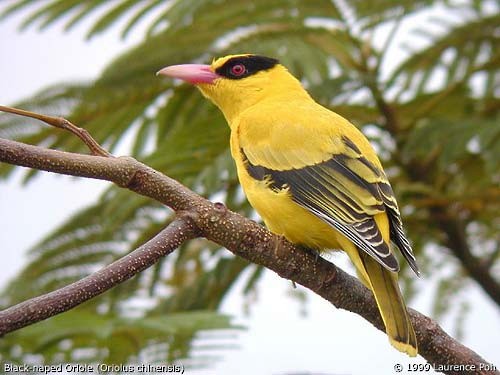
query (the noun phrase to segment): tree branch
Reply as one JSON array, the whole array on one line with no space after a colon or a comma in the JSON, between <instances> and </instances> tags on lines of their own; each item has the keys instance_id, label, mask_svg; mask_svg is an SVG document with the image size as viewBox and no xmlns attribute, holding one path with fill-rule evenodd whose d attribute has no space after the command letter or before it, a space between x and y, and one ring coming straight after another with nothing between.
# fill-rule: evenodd
<instances>
[{"instance_id":1,"label":"tree branch","mask_svg":"<svg viewBox=\"0 0 500 375\"><path fill-rule=\"evenodd\" d=\"M0 337L7 333L35 323L71 309L123 282L156 263L161 258L169 254L185 241L196 237L196 231L190 220L185 216L180 215L173 222L154 237L136 250L96 272L78 281L50 293L25 301L0 312Z\"/></svg>"},{"instance_id":2,"label":"tree branch","mask_svg":"<svg viewBox=\"0 0 500 375\"><path fill-rule=\"evenodd\" d=\"M487 261L473 255L471 249L467 240L465 226L457 213L449 210L449 205L440 205L435 202L429 209L430 216L435 226L441 230L445 237L445 246L453 253L470 277L478 283L486 294L500 307L500 283L496 280L491 271L491 264ZM416 181L428 183L427 175L420 165L415 162L410 162L411 164L407 168L410 178ZM485 192L486 196L489 193Z\"/></svg>"},{"instance_id":3,"label":"tree branch","mask_svg":"<svg viewBox=\"0 0 500 375\"><path fill-rule=\"evenodd\" d=\"M16 108L0 105L0 111L9 113L25 117L34 118L54 127L68 131L75 135L85 143L93 155L112 157L110 153L99 145L91 136L86 129L78 127L66 119L61 117L57 117L40 114Z\"/></svg>"},{"instance_id":4,"label":"tree branch","mask_svg":"<svg viewBox=\"0 0 500 375\"><path fill-rule=\"evenodd\" d=\"M255 263L265 266L281 276L304 286L331 302L335 306L358 314L383 331L383 325L376 304L370 291L363 286L359 281L313 253L293 245L283 238L273 234L258 224L226 209L220 202L214 204L199 196L174 180L129 157L110 158L106 157L75 154L32 146L9 140L0 139L0 161L22 166L71 175L106 180L163 203L189 216L192 224L201 235L225 247L235 254ZM497 373L480 369L494 368L478 355L449 336L431 319L411 309L410 315L416 331L420 354L435 366L454 365L458 364L475 366L478 374ZM27 302L33 311L44 306L46 300L43 296ZM461 373L448 368L444 373L453 374Z\"/></svg>"},{"instance_id":5,"label":"tree branch","mask_svg":"<svg viewBox=\"0 0 500 375\"><path fill-rule=\"evenodd\" d=\"M446 235L446 245L460 261L462 265L469 274L500 307L500 285L495 279L491 272L491 268L490 262L484 261L473 255L467 240L465 228L462 222L457 218L451 218L444 207L432 207L431 212L432 216L436 224Z\"/></svg>"}]
</instances>

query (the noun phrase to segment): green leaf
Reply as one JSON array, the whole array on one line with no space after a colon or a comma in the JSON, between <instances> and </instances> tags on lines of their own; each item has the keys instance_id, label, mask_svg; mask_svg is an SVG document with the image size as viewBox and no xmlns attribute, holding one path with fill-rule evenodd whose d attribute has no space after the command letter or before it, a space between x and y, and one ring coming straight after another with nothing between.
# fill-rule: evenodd
<instances>
[{"instance_id":1,"label":"green leaf","mask_svg":"<svg viewBox=\"0 0 500 375\"><path fill-rule=\"evenodd\" d=\"M196 311L156 315L152 314L137 318L120 317L113 315L101 315L82 308L79 308L8 335L0 344L0 352L2 352L2 362L11 362L23 361L28 364L33 364L34 354L46 356L45 364L57 364L67 361L73 363L114 363L129 364L140 363L141 354L155 348L157 359L148 363L173 363L180 360L188 368L192 362L202 361L206 365L216 358L206 355L204 351L215 352L225 349L231 348L234 344L224 336L223 332L229 330L233 332L241 327L232 324L229 317L210 311ZM189 349L185 342L200 341L204 344L197 349ZM89 357L72 354L92 347L95 348ZM214 331L210 336L198 336L202 331ZM11 352L7 349L15 345L19 350ZM190 356L190 360L185 359Z\"/></svg>"}]
</instances>

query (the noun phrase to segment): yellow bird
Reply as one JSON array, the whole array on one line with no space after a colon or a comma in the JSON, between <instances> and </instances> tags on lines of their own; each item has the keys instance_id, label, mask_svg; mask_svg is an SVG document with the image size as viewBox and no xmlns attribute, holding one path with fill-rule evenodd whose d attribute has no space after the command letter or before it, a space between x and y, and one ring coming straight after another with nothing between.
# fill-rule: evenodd
<instances>
[{"instance_id":1,"label":"yellow bird","mask_svg":"<svg viewBox=\"0 0 500 375\"><path fill-rule=\"evenodd\" d=\"M345 250L356 267L359 278L373 292L391 343L395 348L412 356L417 355L417 340L398 285L399 264L393 252L398 248L413 270L418 274L418 268L410 245L405 235L396 199L378 158L370 143L359 130L344 118L315 102L298 81L277 59L251 54L225 56L217 59L210 65L191 64L168 66L157 73L180 79L193 84L222 111L231 129L231 152L236 164L238 177L248 199L272 232L285 237L290 241L319 251L337 249Z\"/></svg>"}]
</instances>

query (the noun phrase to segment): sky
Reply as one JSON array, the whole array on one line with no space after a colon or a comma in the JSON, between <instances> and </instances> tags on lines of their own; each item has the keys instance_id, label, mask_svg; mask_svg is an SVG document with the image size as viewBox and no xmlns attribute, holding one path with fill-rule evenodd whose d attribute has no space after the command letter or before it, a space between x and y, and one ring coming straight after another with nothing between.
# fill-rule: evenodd
<instances>
[{"instance_id":1,"label":"sky","mask_svg":"<svg viewBox=\"0 0 500 375\"><path fill-rule=\"evenodd\" d=\"M222 312L235 316L235 323L247 326L248 330L237 334L237 348L216 352L223 358L208 369L192 370L187 373L196 375L217 374L289 374L293 373L326 374L392 374L397 363L404 365L403 375L407 373L408 364L425 363L423 358L411 359L391 348L385 335L357 315L337 309L315 294L306 290L307 302L305 317L302 313L303 308L296 299L289 297L293 290L291 283L268 271L260 282L259 293L251 304L249 316L245 312L244 303L238 293L241 289L237 284L223 303ZM0 49L2 53L0 60L0 104L10 104L56 82L95 79L110 59L140 40L140 31L125 41L120 40L117 33L108 33L85 42L83 37L87 24L83 24L69 34L63 34L60 27L50 28L42 33L33 28L22 33L16 32L21 17L13 17L0 22ZM26 258L25 251L70 214L95 201L108 183L98 181L72 178L43 173L26 186L20 186L20 173L16 173L15 178L0 182L0 255L4 266L0 278L0 287L18 272ZM464 291L473 302L471 311L464 323L465 336L463 343L500 367L500 356L497 343L500 330L500 319L497 309L477 286L471 283ZM429 314L433 292L431 275L424 275L416 284L422 291L410 305L425 314ZM345 256L337 255L330 259L344 269L353 271ZM452 326L452 317L440 322L448 332Z\"/></svg>"}]
</instances>

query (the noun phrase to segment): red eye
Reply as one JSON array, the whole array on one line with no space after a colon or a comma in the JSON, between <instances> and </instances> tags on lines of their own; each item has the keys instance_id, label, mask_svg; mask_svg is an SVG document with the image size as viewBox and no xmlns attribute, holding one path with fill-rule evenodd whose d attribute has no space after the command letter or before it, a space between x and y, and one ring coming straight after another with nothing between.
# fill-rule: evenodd
<instances>
[{"instance_id":1,"label":"red eye","mask_svg":"<svg viewBox=\"0 0 500 375\"><path fill-rule=\"evenodd\" d=\"M246 69L244 65L242 64L237 64L231 67L231 74L235 76L242 76L245 72L246 74Z\"/></svg>"}]
</instances>

